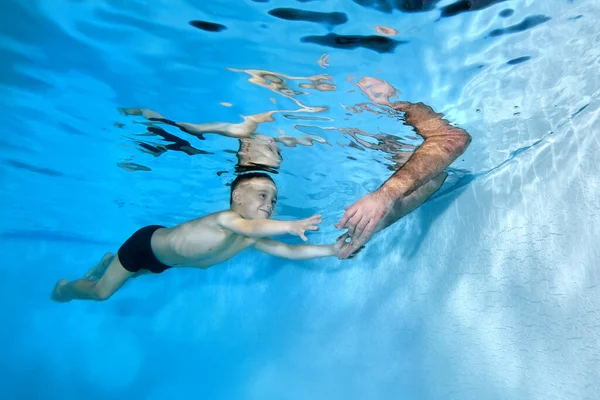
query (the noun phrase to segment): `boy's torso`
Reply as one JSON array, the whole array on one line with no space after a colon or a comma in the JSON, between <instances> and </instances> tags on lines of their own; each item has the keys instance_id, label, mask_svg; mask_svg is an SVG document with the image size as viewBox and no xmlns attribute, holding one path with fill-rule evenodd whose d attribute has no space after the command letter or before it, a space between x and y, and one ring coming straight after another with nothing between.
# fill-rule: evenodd
<instances>
[{"instance_id":1,"label":"boy's torso","mask_svg":"<svg viewBox=\"0 0 600 400\"><path fill-rule=\"evenodd\" d=\"M218 223L218 218L221 212L217 212L194 220L183 223L172 228L163 228L156 231L153 235L151 241L152 250L157 258L165 264L174 267L188 266L193 267L206 268L225 261L254 244L256 240L248 237L239 235L221 228Z\"/></svg>"}]
</instances>

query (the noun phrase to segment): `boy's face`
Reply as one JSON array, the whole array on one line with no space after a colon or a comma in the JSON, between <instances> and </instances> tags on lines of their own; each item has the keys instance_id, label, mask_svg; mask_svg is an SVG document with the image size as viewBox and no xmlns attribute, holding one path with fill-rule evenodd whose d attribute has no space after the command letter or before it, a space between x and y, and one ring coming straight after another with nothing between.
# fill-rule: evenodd
<instances>
[{"instance_id":1,"label":"boy's face","mask_svg":"<svg viewBox=\"0 0 600 400\"><path fill-rule=\"evenodd\" d=\"M269 219L273 216L277 199L277 189L271 180L258 178L243 183L233 192L233 199L237 206L237 210L244 218L251 219Z\"/></svg>"}]
</instances>

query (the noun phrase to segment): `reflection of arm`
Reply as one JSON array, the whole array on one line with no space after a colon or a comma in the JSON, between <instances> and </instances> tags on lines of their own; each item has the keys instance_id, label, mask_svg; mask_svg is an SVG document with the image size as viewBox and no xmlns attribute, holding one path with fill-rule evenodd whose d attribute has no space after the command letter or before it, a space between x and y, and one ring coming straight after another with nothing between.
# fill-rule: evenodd
<instances>
[{"instance_id":1,"label":"reflection of arm","mask_svg":"<svg viewBox=\"0 0 600 400\"><path fill-rule=\"evenodd\" d=\"M417 208L422 204L434 193L441 187L448 175L446 172L442 172L414 191L407 196L399 199L394 202L392 207L388 213L379 222L375 228L375 233L384 229L391 225Z\"/></svg>"},{"instance_id":2,"label":"reflection of arm","mask_svg":"<svg viewBox=\"0 0 600 400\"><path fill-rule=\"evenodd\" d=\"M254 247L259 250L268 254L279 257L295 260L302 260L315 258L332 256L336 255L335 250L333 245L290 245L268 238L262 238L255 243Z\"/></svg>"},{"instance_id":3,"label":"reflection of arm","mask_svg":"<svg viewBox=\"0 0 600 400\"><path fill-rule=\"evenodd\" d=\"M424 138L424 142L417 149L404 166L388 179L379 190L387 199L392 201L408 196L422 185L438 175L460 155L465 151L471 141L470 135L462 129L451 126L447 120L442 119L442 114L435 113L432 108L421 103L397 102L391 105L396 110L405 112L406 124L413 126L418 134Z\"/></svg>"}]
</instances>

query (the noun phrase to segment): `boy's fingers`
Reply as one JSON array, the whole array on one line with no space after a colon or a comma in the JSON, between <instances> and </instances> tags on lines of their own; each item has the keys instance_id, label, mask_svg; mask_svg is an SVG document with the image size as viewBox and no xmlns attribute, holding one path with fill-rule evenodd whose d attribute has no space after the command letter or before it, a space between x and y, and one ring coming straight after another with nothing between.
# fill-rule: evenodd
<instances>
[{"instance_id":1,"label":"boy's fingers","mask_svg":"<svg viewBox=\"0 0 600 400\"><path fill-rule=\"evenodd\" d=\"M344 253L344 258L348 258L354 253L356 248L353 245L351 248L347 249Z\"/></svg>"},{"instance_id":2,"label":"boy's fingers","mask_svg":"<svg viewBox=\"0 0 600 400\"><path fill-rule=\"evenodd\" d=\"M362 246L361 246L356 250L347 257L349 258L353 258L362 251L365 247L364 245Z\"/></svg>"},{"instance_id":3,"label":"boy's fingers","mask_svg":"<svg viewBox=\"0 0 600 400\"><path fill-rule=\"evenodd\" d=\"M361 246L360 248L352 253L348 256L348 259L353 259L357 255L363 250L365 246Z\"/></svg>"},{"instance_id":4,"label":"boy's fingers","mask_svg":"<svg viewBox=\"0 0 600 400\"><path fill-rule=\"evenodd\" d=\"M310 223L316 223L318 224L322 222L322 218L319 214L318 216L314 216L307 219L306 221Z\"/></svg>"},{"instance_id":5,"label":"boy's fingers","mask_svg":"<svg viewBox=\"0 0 600 400\"><path fill-rule=\"evenodd\" d=\"M341 247L338 254L338 259L341 259L339 260L346 258L344 254L348 251L347 250L351 245L351 243L346 243L341 246Z\"/></svg>"},{"instance_id":6,"label":"boy's fingers","mask_svg":"<svg viewBox=\"0 0 600 400\"><path fill-rule=\"evenodd\" d=\"M340 253L341 258L348 258L350 254L352 254L354 250L354 246L350 245L349 245L342 250L341 255Z\"/></svg>"},{"instance_id":7,"label":"boy's fingers","mask_svg":"<svg viewBox=\"0 0 600 400\"><path fill-rule=\"evenodd\" d=\"M343 247L343 251L341 255L345 258L349 258L351 256L356 255L363 247L364 249L364 245L360 244L355 241L347 243L348 244Z\"/></svg>"}]
</instances>

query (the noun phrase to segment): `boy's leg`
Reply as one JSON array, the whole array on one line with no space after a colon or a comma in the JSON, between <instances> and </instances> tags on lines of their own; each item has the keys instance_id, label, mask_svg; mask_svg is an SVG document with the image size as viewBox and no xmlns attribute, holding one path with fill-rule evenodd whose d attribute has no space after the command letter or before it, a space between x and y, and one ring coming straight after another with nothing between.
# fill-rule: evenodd
<instances>
[{"instance_id":1,"label":"boy's leg","mask_svg":"<svg viewBox=\"0 0 600 400\"><path fill-rule=\"evenodd\" d=\"M89 270L84 276L84 278L89 280L96 281L101 278L115 256L113 253L107 252L101 259L98 264Z\"/></svg>"},{"instance_id":2,"label":"boy's leg","mask_svg":"<svg viewBox=\"0 0 600 400\"><path fill-rule=\"evenodd\" d=\"M147 275L152 275L156 274L148 270L144 269L141 269L133 275L132 278L136 278L140 276Z\"/></svg>"},{"instance_id":3,"label":"boy's leg","mask_svg":"<svg viewBox=\"0 0 600 400\"><path fill-rule=\"evenodd\" d=\"M122 286L134 273L127 270L122 266L118 256L115 256L110 263L105 272L99 280L93 281L86 279L80 279L70 282L62 280L57 283L52 293L52 299L59 302L67 302L75 299L102 300L106 300Z\"/></svg>"}]
</instances>

